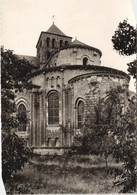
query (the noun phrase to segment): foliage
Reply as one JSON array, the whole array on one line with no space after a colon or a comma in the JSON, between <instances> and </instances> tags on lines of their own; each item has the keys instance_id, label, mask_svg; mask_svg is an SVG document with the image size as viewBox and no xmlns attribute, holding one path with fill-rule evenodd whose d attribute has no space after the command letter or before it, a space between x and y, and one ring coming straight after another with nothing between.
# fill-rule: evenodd
<instances>
[{"instance_id":1,"label":"foliage","mask_svg":"<svg viewBox=\"0 0 137 195\"><path fill-rule=\"evenodd\" d=\"M135 191L136 187L136 145L136 120L135 107L134 105L134 110L128 109L126 113L122 114L121 117L120 124L114 132L113 132L116 138L117 142L113 150L113 155L117 162L122 161L123 163L122 169L122 173L124 174L127 179L127 180L122 191L123 193Z\"/></svg>"},{"instance_id":2,"label":"foliage","mask_svg":"<svg viewBox=\"0 0 137 195\"><path fill-rule=\"evenodd\" d=\"M21 168L27 160L28 154L28 149L26 148L25 147L24 143L21 138L18 137L14 132L16 128L21 124L19 123L27 123L28 120L26 115L24 115L16 114L16 107L14 99L15 99L16 93L21 91L25 88L29 88L30 87L30 83L28 81L31 71L33 67L28 61L24 59L21 59L16 55L12 53L14 52L9 50L5 51L2 48L1 53L1 72L2 76L1 81L1 88L2 118L1 116L2 122L2 158L3 178L5 181L9 177L11 176L12 172L14 172L21 169Z\"/></svg>"},{"instance_id":3,"label":"foliage","mask_svg":"<svg viewBox=\"0 0 137 195\"><path fill-rule=\"evenodd\" d=\"M136 108L135 102L127 111L124 115L120 115L121 120L120 122L120 126L118 126L115 132L116 136L117 136L118 142L114 151L114 155L117 160L121 160L124 162L123 167L123 171L127 176L127 181L125 186L124 187L123 192L130 192L130 190L135 190L136 181L135 166L135 159L136 155L135 150L136 149L135 145L135 141L136 133L135 134L136 128L136 123L137 119L135 118L136 114L136 113L132 111ZM134 27L127 23L127 20L125 20L121 23L120 21L118 28L115 32L116 33L112 36L113 48L117 51L119 51L119 54L129 56L137 53L137 31ZM128 70L129 74L133 76L136 80L137 66L137 60L134 60L134 61L127 64L128 66Z\"/></svg>"},{"instance_id":4,"label":"foliage","mask_svg":"<svg viewBox=\"0 0 137 195\"><path fill-rule=\"evenodd\" d=\"M89 114L94 116L94 119L92 120L91 121L89 116L86 117L84 126L83 141L83 145L87 147L90 153L100 155L105 158L106 162L106 168L107 166L107 162L108 156L112 154L112 149L115 142L114 136L112 136L112 134L111 130L113 126L115 121L114 118L115 114L113 109L114 109L115 104L114 103L110 97L113 98L110 96L108 96L108 100L110 101L104 101L103 97L102 99L101 97L98 102L94 108L94 112L91 114Z\"/></svg>"},{"instance_id":5,"label":"foliage","mask_svg":"<svg viewBox=\"0 0 137 195\"><path fill-rule=\"evenodd\" d=\"M136 174L135 170L136 162L136 112L135 102L134 99L128 98L129 102L126 108L122 106L122 102L124 101L123 97L127 94L125 90L120 87L114 89L113 88L108 91L106 95L107 99L100 98L98 102L94 108L94 111L90 109L90 113L86 116L83 131L81 151L83 149L87 152L91 154L101 155L105 158L107 167L107 159L110 154L114 158L118 164L118 162L123 162L123 165L121 169L121 175L124 175L126 179L124 182L124 186L122 190L122 193L135 191L136 183ZM91 116L95 116L92 119Z\"/></svg>"},{"instance_id":6,"label":"foliage","mask_svg":"<svg viewBox=\"0 0 137 195\"><path fill-rule=\"evenodd\" d=\"M115 33L112 37L113 46L115 50L117 50L120 54L125 55L130 55L135 54L136 42L136 29L135 31L134 27L127 23L127 20L123 20L125 21L119 23L118 28L115 32Z\"/></svg>"},{"instance_id":7,"label":"foliage","mask_svg":"<svg viewBox=\"0 0 137 195\"><path fill-rule=\"evenodd\" d=\"M134 61L127 64L128 65L128 69L127 69L131 76L134 76L132 77L136 79L137 77L136 75L137 71L137 60L134 60Z\"/></svg>"},{"instance_id":8,"label":"foliage","mask_svg":"<svg viewBox=\"0 0 137 195\"><path fill-rule=\"evenodd\" d=\"M2 154L3 162L2 167L3 173L2 171L3 180L7 179L8 178L13 174L11 173L18 171L16 170L21 170L22 166L24 166L25 162L27 162L30 154L30 150L28 148L24 148L25 142L25 141L23 138L19 138L13 131L12 135L11 133L5 136L5 139L3 139L2 146Z\"/></svg>"},{"instance_id":9,"label":"foliage","mask_svg":"<svg viewBox=\"0 0 137 195\"><path fill-rule=\"evenodd\" d=\"M129 24L128 24L127 20L123 20L125 21L119 23L118 28L115 32L115 33L112 37L113 47L115 50L119 52L119 54L124 55L131 56L129 55L136 54L137 52L137 32L135 28ZM136 78L137 66L137 60L134 60L134 61L128 64L128 70L131 76L132 74L133 78Z\"/></svg>"}]
</instances>

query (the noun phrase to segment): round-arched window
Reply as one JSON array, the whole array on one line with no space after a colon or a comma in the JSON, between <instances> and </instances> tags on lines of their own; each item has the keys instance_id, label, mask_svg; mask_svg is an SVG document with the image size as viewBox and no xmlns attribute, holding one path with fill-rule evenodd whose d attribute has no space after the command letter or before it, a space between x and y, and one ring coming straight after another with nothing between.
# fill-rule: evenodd
<instances>
[{"instance_id":1,"label":"round-arched window","mask_svg":"<svg viewBox=\"0 0 137 195\"><path fill-rule=\"evenodd\" d=\"M68 41L65 41L65 46L68 46Z\"/></svg>"},{"instance_id":2,"label":"round-arched window","mask_svg":"<svg viewBox=\"0 0 137 195\"><path fill-rule=\"evenodd\" d=\"M46 41L47 48L48 47L50 46L50 38L47 38Z\"/></svg>"},{"instance_id":3,"label":"round-arched window","mask_svg":"<svg viewBox=\"0 0 137 195\"><path fill-rule=\"evenodd\" d=\"M87 65L88 63L88 59L89 58L85 57L83 59L83 65Z\"/></svg>"},{"instance_id":4,"label":"round-arched window","mask_svg":"<svg viewBox=\"0 0 137 195\"><path fill-rule=\"evenodd\" d=\"M63 40L60 40L60 47L64 46L63 45Z\"/></svg>"},{"instance_id":5,"label":"round-arched window","mask_svg":"<svg viewBox=\"0 0 137 195\"><path fill-rule=\"evenodd\" d=\"M25 118L27 114L26 110L26 106L25 108L24 104L20 104L18 108L18 114L21 115L22 119L24 116ZM18 128L18 131L26 131L26 127L27 127L26 123L22 122L21 123Z\"/></svg>"},{"instance_id":6,"label":"round-arched window","mask_svg":"<svg viewBox=\"0 0 137 195\"><path fill-rule=\"evenodd\" d=\"M55 39L52 39L52 48L55 48Z\"/></svg>"},{"instance_id":7,"label":"round-arched window","mask_svg":"<svg viewBox=\"0 0 137 195\"><path fill-rule=\"evenodd\" d=\"M59 96L57 92L55 92L51 93L48 97L48 124L59 124Z\"/></svg>"},{"instance_id":8,"label":"round-arched window","mask_svg":"<svg viewBox=\"0 0 137 195\"><path fill-rule=\"evenodd\" d=\"M84 115L84 102L80 100L78 103L78 109L77 107L78 111L78 118L77 116L78 120L78 127L79 129L82 128L83 124L84 119L83 121Z\"/></svg>"}]
</instances>

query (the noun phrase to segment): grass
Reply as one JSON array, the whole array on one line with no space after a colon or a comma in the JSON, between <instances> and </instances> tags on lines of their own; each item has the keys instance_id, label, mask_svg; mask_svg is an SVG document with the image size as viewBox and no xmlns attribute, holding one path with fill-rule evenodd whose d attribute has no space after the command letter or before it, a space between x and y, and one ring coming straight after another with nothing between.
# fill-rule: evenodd
<instances>
[{"instance_id":1,"label":"grass","mask_svg":"<svg viewBox=\"0 0 137 195\"><path fill-rule=\"evenodd\" d=\"M9 194L19 194L19 192L22 194L54 194L58 193L71 194L77 193L75 194L102 193L117 193L120 191L120 187L113 187L114 175L107 174L107 171L105 167L105 163L103 159L99 157L93 156L74 156L70 158L66 164L64 164L64 160L62 156L50 156L48 157L37 157L33 158L31 164L26 164L23 170L16 173L12 179L12 181L9 181L5 186L8 192L10 189ZM113 170L116 165L112 163L112 159L110 159L110 165L109 170ZM13 186L10 186L12 182Z\"/></svg>"}]
</instances>

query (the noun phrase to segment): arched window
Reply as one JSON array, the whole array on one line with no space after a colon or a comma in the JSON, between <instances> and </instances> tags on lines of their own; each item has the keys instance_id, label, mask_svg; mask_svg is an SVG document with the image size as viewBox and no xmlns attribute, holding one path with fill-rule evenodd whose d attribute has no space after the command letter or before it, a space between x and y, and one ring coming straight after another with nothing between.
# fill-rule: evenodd
<instances>
[{"instance_id":1,"label":"arched window","mask_svg":"<svg viewBox=\"0 0 137 195\"><path fill-rule=\"evenodd\" d=\"M52 39L52 48L56 47L55 46L55 39Z\"/></svg>"},{"instance_id":2,"label":"arched window","mask_svg":"<svg viewBox=\"0 0 137 195\"><path fill-rule=\"evenodd\" d=\"M77 115L78 117L77 116L78 122L78 128L82 128L83 124L84 112L84 102L80 100L78 103L77 111L78 111Z\"/></svg>"},{"instance_id":3,"label":"arched window","mask_svg":"<svg viewBox=\"0 0 137 195\"><path fill-rule=\"evenodd\" d=\"M50 52L48 50L47 55L47 60L48 60L50 56Z\"/></svg>"},{"instance_id":4,"label":"arched window","mask_svg":"<svg viewBox=\"0 0 137 195\"><path fill-rule=\"evenodd\" d=\"M51 147L52 146L52 142L51 138L48 138L47 142L47 146Z\"/></svg>"},{"instance_id":5,"label":"arched window","mask_svg":"<svg viewBox=\"0 0 137 195\"><path fill-rule=\"evenodd\" d=\"M50 39L51 38L47 38L46 40L46 44L48 48L49 47Z\"/></svg>"},{"instance_id":6,"label":"arched window","mask_svg":"<svg viewBox=\"0 0 137 195\"><path fill-rule=\"evenodd\" d=\"M63 40L60 40L60 47L64 46L63 45Z\"/></svg>"},{"instance_id":7,"label":"arched window","mask_svg":"<svg viewBox=\"0 0 137 195\"><path fill-rule=\"evenodd\" d=\"M59 145L59 138L55 138L55 146L58 147Z\"/></svg>"},{"instance_id":8,"label":"arched window","mask_svg":"<svg viewBox=\"0 0 137 195\"><path fill-rule=\"evenodd\" d=\"M57 92L55 92L51 93L48 97L48 124L59 124L59 96Z\"/></svg>"},{"instance_id":9,"label":"arched window","mask_svg":"<svg viewBox=\"0 0 137 195\"><path fill-rule=\"evenodd\" d=\"M27 114L26 110L26 106L25 108L24 104L20 104L18 108L18 114L20 114L23 119L24 116L25 118ZM27 125L26 124L22 122L18 128L18 131L26 131L26 127Z\"/></svg>"},{"instance_id":10,"label":"arched window","mask_svg":"<svg viewBox=\"0 0 137 195\"><path fill-rule=\"evenodd\" d=\"M65 41L65 46L69 45L68 44L68 41Z\"/></svg>"},{"instance_id":11,"label":"arched window","mask_svg":"<svg viewBox=\"0 0 137 195\"><path fill-rule=\"evenodd\" d=\"M88 63L88 59L89 58L85 57L83 59L83 65L87 65Z\"/></svg>"}]
</instances>

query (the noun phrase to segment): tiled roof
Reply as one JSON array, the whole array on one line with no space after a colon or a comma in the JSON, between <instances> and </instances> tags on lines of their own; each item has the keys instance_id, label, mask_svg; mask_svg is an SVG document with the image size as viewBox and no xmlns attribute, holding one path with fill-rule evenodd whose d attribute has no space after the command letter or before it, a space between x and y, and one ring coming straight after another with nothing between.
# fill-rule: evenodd
<instances>
[{"instance_id":1,"label":"tiled roof","mask_svg":"<svg viewBox=\"0 0 137 195\"><path fill-rule=\"evenodd\" d=\"M37 57L24 55L19 55L17 56L23 59L24 58L27 60L36 67L40 66L39 65L39 62Z\"/></svg>"},{"instance_id":2,"label":"tiled roof","mask_svg":"<svg viewBox=\"0 0 137 195\"><path fill-rule=\"evenodd\" d=\"M55 34L59 35L66 36L54 23L52 25L46 32Z\"/></svg>"}]
</instances>

